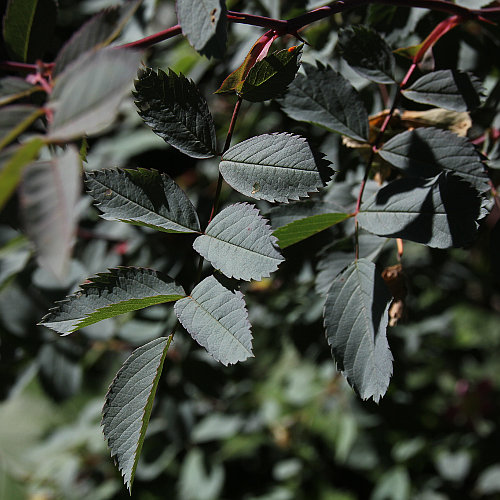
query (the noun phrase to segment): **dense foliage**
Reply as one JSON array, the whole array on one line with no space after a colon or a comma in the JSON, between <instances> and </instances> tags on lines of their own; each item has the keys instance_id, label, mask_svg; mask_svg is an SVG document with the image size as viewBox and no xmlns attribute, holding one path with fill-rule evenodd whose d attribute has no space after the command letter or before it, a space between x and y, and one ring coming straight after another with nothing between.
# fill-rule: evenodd
<instances>
[{"instance_id":1,"label":"dense foliage","mask_svg":"<svg viewBox=\"0 0 500 500\"><path fill-rule=\"evenodd\" d=\"M498 2L426 0L401 2L339 1L320 8L312 2L179 0L175 3L133 0L96 13L103 3L8 0L4 13L0 92L0 252L1 460L0 495L14 499L36 494L46 498L117 498L126 495L99 434L100 409L107 385L101 428L127 488L138 498L228 499L410 499L495 498L500 492L497 415L500 386L495 350L500 344L498 187L500 110Z\"/></svg>"}]
</instances>

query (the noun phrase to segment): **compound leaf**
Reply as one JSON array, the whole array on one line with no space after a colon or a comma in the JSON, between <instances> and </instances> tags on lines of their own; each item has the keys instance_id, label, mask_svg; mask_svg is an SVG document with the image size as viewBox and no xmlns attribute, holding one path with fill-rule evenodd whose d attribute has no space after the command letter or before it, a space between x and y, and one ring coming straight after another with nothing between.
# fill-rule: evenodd
<instances>
[{"instance_id":1,"label":"compound leaf","mask_svg":"<svg viewBox=\"0 0 500 500\"><path fill-rule=\"evenodd\" d=\"M39 264L48 269L61 280L66 272L76 232L77 214L77 203L80 197L81 185L81 161L78 151L70 145L62 155L47 161L38 161L28 164L24 171L20 192L20 205L27 235L35 244Z\"/></svg>"},{"instance_id":2,"label":"compound leaf","mask_svg":"<svg viewBox=\"0 0 500 500\"><path fill-rule=\"evenodd\" d=\"M191 233L200 231L199 221L194 207L182 189L167 175L154 170L139 169L135 170L107 169L86 174L86 185L91 196L96 200L98 208L103 212L102 217L107 220L116 220L136 225L149 227L161 231L175 233Z\"/></svg>"},{"instance_id":3,"label":"compound leaf","mask_svg":"<svg viewBox=\"0 0 500 500\"><path fill-rule=\"evenodd\" d=\"M347 219L351 215L344 213L327 213L323 214L319 214L294 221L274 231L273 234L278 240L278 245L282 249L301 241Z\"/></svg>"},{"instance_id":4,"label":"compound leaf","mask_svg":"<svg viewBox=\"0 0 500 500\"><path fill-rule=\"evenodd\" d=\"M317 67L307 63L302 64L306 75L299 74L290 85L286 94L278 101L286 114L296 120L314 124L323 128L346 135L354 139L364 142L368 140L369 127L368 120L368 114L364 105L357 92L347 79L330 67L317 62Z\"/></svg>"},{"instance_id":5,"label":"compound leaf","mask_svg":"<svg viewBox=\"0 0 500 500\"><path fill-rule=\"evenodd\" d=\"M182 152L194 158L210 158L216 154L216 142L215 127L205 99L201 94L193 81L182 75L169 70L168 74L159 69L157 73L149 68L140 72L138 79L135 84L136 91L134 95L139 113L147 125L151 127L153 131L168 143Z\"/></svg>"},{"instance_id":6,"label":"compound leaf","mask_svg":"<svg viewBox=\"0 0 500 500\"><path fill-rule=\"evenodd\" d=\"M363 204L357 217L359 224L367 230L377 235L410 240L436 248L460 247L469 245L475 239L478 227L478 220L484 217L483 199L475 188L457 176L447 172L443 172L433 179L405 178L396 180L382 188Z\"/></svg>"},{"instance_id":7,"label":"compound leaf","mask_svg":"<svg viewBox=\"0 0 500 500\"><path fill-rule=\"evenodd\" d=\"M182 287L176 285L172 278L150 269L142 268L121 267L114 269L110 269L108 273L101 273L82 284L80 290L63 300L58 302L40 322L40 324L64 335L108 318L154 305L178 300L186 295Z\"/></svg>"},{"instance_id":8,"label":"compound leaf","mask_svg":"<svg viewBox=\"0 0 500 500\"><path fill-rule=\"evenodd\" d=\"M261 216L256 206L245 203L237 203L226 208L214 217L208 226L204 235L198 236L193 245L194 249L214 266L227 276L247 280L260 280L276 270L280 262L284 260L274 246L276 239L272 234L271 228Z\"/></svg>"},{"instance_id":9,"label":"compound leaf","mask_svg":"<svg viewBox=\"0 0 500 500\"><path fill-rule=\"evenodd\" d=\"M335 278L328 292L324 310L324 323L327 339L338 368L343 372L351 386L358 392L362 399L372 398L376 403L385 394L392 374L392 357L386 335L390 294L382 278L377 272L374 264L367 259L359 259L351 264Z\"/></svg>"},{"instance_id":10,"label":"compound leaf","mask_svg":"<svg viewBox=\"0 0 500 500\"><path fill-rule=\"evenodd\" d=\"M241 85L237 86L237 94L249 101L254 102L258 102L272 99L284 93L287 87L294 79L299 67L299 60L302 50L303 45L287 48L269 54L261 60L255 63L250 70Z\"/></svg>"},{"instance_id":11,"label":"compound leaf","mask_svg":"<svg viewBox=\"0 0 500 500\"><path fill-rule=\"evenodd\" d=\"M227 35L227 9L224 0L176 0L178 20L183 33L195 50L208 57L222 58L225 54Z\"/></svg>"},{"instance_id":12,"label":"compound leaf","mask_svg":"<svg viewBox=\"0 0 500 500\"><path fill-rule=\"evenodd\" d=\"M41 87L31 84L22 78L11 76L7 76L0 79L0 106L2 106L16 100L27 96L37 91L42 90Z\"/></svg>"},{"instance_id":13,"label":"compound leaf","mask_svg":"<svg viewBox=\"0 0 500 500\"><path fill-rule=\"evenodd\" d=\"M57 79L48 105L54 112L53 120L49 128L48 140L57 141L63 141L100 132L112 122L117 113L120 102L129 89L140 61L140 53L124 48L107 48L94 52L90 52L84 55L68 67Z\"/></svg>"},{"instance_id":14,"label":"compound leaf","mask_svg":"<svg viewBox=\"0 0 500 500\"><path fill-rule=\"evenodd\" d=\"M377 83L390 84L394 83L394 79L395 61L391 49L382 37L374 29L361 25L345 27L339 31L338 43L342 56L353 69L362 76Z\"/></svg>"},{"instance_id":15,"label":"compound leaf","mask_svg":"<svg viewBox=\"0 0 500 500\"><path fill-rule=\"evenodd\" d=\"M298 199L318 190L323 184L330 162L324 159L322 154L312 150L306 140L302 137L286 133L276 133L257 136L242 142L232 147L223 154L219 169L225 181L242 194L257 199L261 199L272 202L276 201L285 202Z\"/></svg>"},{"instance_id":16,"label":"compound leaf","mask_svg":"<svg viewBox=\"0 0 500 500\"><path fill-rule=\"evenodd\" d=\"M467 138L458 136L451 132L430 127L428 128L418 128L412 131L406 131L395 136L384 144L379 153L383 159L400 169L408 175L416 177L427 178L433 177L444 171L450 171L462 177L483 193L490 189L486 172L480 157L474 146Z\"/></svg>"},{"instance_id":17,"label":"compound leaf","mask_svg":"<svg viewBox=\"0 0 500 500\"><path fill-rule=\"evenodd\" d=\"M252 357L252 338L248 316L243 296L239 290L233 293L220 284L215 277L209 276L195 287L190 296L180 300L174 306L175 312L180 322L197 343L206 349L209 354L226 366Z\"/></svg>"},{"instance_id":18,"label":"compound leaf","mask_svg":"<svg viewBox=\"0 0 500 500\"><path fill-rule=\"evenodd\" d=\"M22 133L39 117L44 113L43 109L37 107L29 104L15 104L0 109L0 150L1 150L15 139Z\"/></svg>"},{"instance_id":19,"label":"compound leaf","mask_svg":"<svg viewBox=\"0 0 500 500\"><path fill-rule=\"evenodd\" d=\"M479 79L475 78L471 73L448 69L431 72L421 77L410 86L403 91L404 96L413 101L460 112L476 109L480 104L484 90Z\"/></svg>"},{"instance_id":20,"label":"compound leaf","mask_svg":"<svg viewBox=\"0 0 500 500\"><path fill-rule=\"evenodd\" d=\"M119 34L125 25L130 19L139 6L142 0L128 1L125 5L119 7L117 6L110 7L97 14L88 21L77 31L73 35L58 53L53 70L53 77L57 76L68 66L75 61L86 52L104 47L113 41Z\"/></svg>"},{"instance_id":21,"label":"compound leaf","mask_svg":"<svg viewBox=\"0 0 500 500\"><path fill-rule=\"evenodd\" d=\"M166 355L172 339L172 336L155 339L133 351L121 367L110 386L106 398L102 413L102 425L105 438L111 451L111 456L115 458L127 488L131 491L136 469L150 417L157 388Z\"/></svg>"}]
</instances>

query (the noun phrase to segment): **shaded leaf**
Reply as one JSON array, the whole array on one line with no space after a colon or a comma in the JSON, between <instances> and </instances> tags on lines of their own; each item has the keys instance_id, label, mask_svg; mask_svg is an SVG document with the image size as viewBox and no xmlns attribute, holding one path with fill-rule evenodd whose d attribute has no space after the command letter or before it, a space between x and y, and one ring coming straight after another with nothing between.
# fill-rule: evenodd
<instances>
[{"instance_id":1,"label":"shaded leaf","mask_svg":"<svg viewBox=\"0 0 500 500\"><path fill-rule=\"evenodd\" d=\"M441 173L436 178L429 180L414 178L405 178L396 180L382 188L363 204L357 217L359 224L367 230L380 236L406 239L437 248L460 247L470 245L475 239L480 219L486 215L482 205L483 199L475 188L455 175L448 173Z\"/></svg>"},{"instance_id":2,"label":"shaded leaf","mask_svg":"<svg viewBox=\"0 0 500 500\"><path fill-rule=\"evenodd\" d=\"M48 106L54 110L54 117L49 129L48 139L54 141L63 141L86 135L96 134L112 123L117 113L120 102L130 88L141 58L138 52L123 48L108 48L94 52L90 52L79 58L75 63L70 65L57 79Z\"/></svg>"},{"instance_id":3,"label":"shaded leaf","mask_svg":"<svg viewBox=\"0 0 500 500\"><path fill-rule=\"evenodd\" d=\"M193 244L194 249L207 260L211 262L213 266L227 276L247 280L260 280L276 270L279 264L284 260L274 246L276 241L266 220L262 218L258 210L255 206L244 203L237 203L226 208L216 215L209 224L204 235L199 236Z\"/></svg>"},{"instance_id":4,"label":"shaded leaf","mask_svg":"<svg viewBox=\"0 0 500 500\"><path fill-rule=\"evenodd\" d=\"M348 80L329 66L323 66L320 62L316 62L317 66L306 63L302 64L306 74L299 74L290 85L286 94L278 101L286 114L296 120L314 124L332 131L340 133L360 141L367 141L369 131L368 114L364 105L357 92Z\"/></svg>"},{"instance_id":5,"label":"shaded leaf","mask_svg":"<svg viewBox=\"0 0 500 500\"><path fill-rule=\"evenodd\" d=\"M349 218L351 215L344 213L328 213L324 214L320 214L301 219L290 223L274 231L273 234L278 240L278 244L280 248L285 248L303 240Z\"/></svg>"},{"instance_id":6,"label":"shaded leaf","mask_svg":"<svg viewBox=\"0 0 500 500\"><path fill-rule=\"evenodd\" d=\"M58 53L52 75L55 77L86 52L99 49L108 45L116 38L142 2L142 0L133 0L126 3L122 6L114 6L106 9L97 14L84 24L80 29L75 32Z\"/></svg>"},{"instance_id":7,"label":"shaded leaf","mask_svg":"<svg viewBox=\"0 0 500 500\"><path fill-rule=\"evenodd\" d=\"M227 9L224 0L205 0L201 1L183 0L177 0L176 3L178 20L184 34L195 50L208 57L215 57L221 59L225 54L227 35Z\"/></svg>"},{"instance_id":8,"label":"shaded leaf","mask_svg":"<svg viewBox=\"0 0 500 500\"><path fill-rule=\"evenodd\" d=\"M63 277L67 270L76 231L77 215L77 203L79 199L81 190L81 161L77 149L70 145L63 154L48 161L38 161L27 165L24 171L20 192L20 199L21 211L27 235L34 242L39 263L43 267L47 268L59 278Z\"/></svg>"},{"instance_id":9,"label":"shaded leaf","mask_svg":"<svg viewBox=\"0 0 500 500\"><path fill-rule=\"evenodd\" d=\"M381 157L407 174L411 176L427 178L433 177L444 171L450 171L465 179L481 192L490 191L489 180L480 157L474 146L467 138L458 136L454 133L429 127L404 132L397 135L385 143L379 151Z\"/></svg>"},{"instance_id":10,"label":"shaded leaf","mask_svg":"<svg viewBox=\"0 0 500 500\"><path fill-rule=\"evenodd\" d=\"M32 252L28 241L26 237L9 228L0 234L0 292L9 282L10 278L19 272L24 269L30 258Z\"/></svg>"},{"instance_id":11,"label":"shaded leaf","mask_svg":"<svg viewBox=\"0 0 500 500\"><path fill-rule=\"evenodd\" d=\"M251 344L252 338L248 316L243 296L239 290L233 293L221 285L214 276L209 276L196 286L188 297L180 300L174 306L177 317L183 326L193 338L197 342L212 356L218 361L225 365L232 364L253 357Z\"/></svg>"},{"instance_id":12,"label":"shaded leaf","mask_svg":"<svg viewBox=\"0 0 500 500\"><path fill-rule=\"evenodd\" d=\"M350 26L339 31L338 45L341 51L342 56L353 69L362 76L377 83L392 84L394 80L395 61L391 49L382 37L374 29L361 25L356 26Z\"/></svg>"},{"instance_id":13,"label":"shaded leaf","mask_svg":"<svg viewBox=\"0 0 500 500\"><path fill-rule=\"evenodd\" d=\"M20 146L16 146L0 152L0 210L1 210L19 184L24 167L35 158L40 150L44 145L44 141L39 138L35 138Z\"/></svg>"},{"instance_id":14,"label":"shaded leaf","mask_svg":"<svg viewBox=\"0 0 500 500\"><path fill-rule=\"evenodd\" d=\"M358 392L362 399L372 398L376 403L385 394L392 374L392 364L393 358L388 345L386 334L390 294L373 263L365 259L359 259L351 264L348 268L335 278L328 292L324 310L324 321L327 339L338 368L346 377L351 386Z\"/></svg>"},{"instance_id":15,"label":"shaded leaf","mask_svg":"<svg viewBox=\"0 0 500 500\"><path fill-rule=\"evenodd\" d=\"M147 125L151 127L153 131L171 145L188 155L195 158L210 158L216 154L216 142L215 127L206 101L199 91L195 83L184 76L169 70L168 74L159 69L157 73L149 68L139 73L139 77L135 84L136 91L134 94L139 113Z\"/></svg>"},{"instance_id":16,"label":"shaded leaf","mask_svg":"<svg viewBox=\"0 0 500 500\"><path fill-rule=\"evenodd\" d=\"M199 221L194 207L186 195L176 183L167 175L154 170L139 169L135 170L107 169L86 174L86 185L89 193L97 203L97 207L103 212L102 217L107 220L116 220L142 226L150 227L160 231L186 233L200 231Z\"/></svg>"},{"instance_id":17,"label":"shaded leaf","mask_svg":"<svg viewBox=\"0 0 500 500\"><path fill-rule=\"evenodd\" d=\"M287 87L294 79L299 67L299 60L302 50L303 45L280 50L268 55L261 60L257 62L252 66L243 82L237 87L236 92L244 99L253 102L258 102L272 99L279 96L285 92Z\"/></svg>"},{"instance_id":18,"label":"shaded leaf","mask_svg":"<svg viewBox=\"0 0 500 500\"><path fill-rule=\"evenodd\" d=\"M185 293L181 286L176 285L173 279L154 270L143 268L119 267L107 273L100 273L83 284L79 290L62 301L58 302L40 322L40 324L64 335L102 320L157 304L174 301L184 297Z\"/></svg>"},{"instance_id":19,"label":"shaded leaf","mask_svg":"<svg viewBox=\"0 0 500 500\"><path fill-rule=\"evenodd\" d=\"M12 58L24 62L33 62L37 59L43 57L45 49L49 42L56 23L57 15L57 6L54 0L8 0L6 13L3 22L3 36L6 48Z\"/></svg>"},{"instance_id":20,"label":"shaded leaf","mask_svg":"<svg viewBox=\"0 0 500 500\"><path fill-rule=\"evenodd\" d=\"M18 99L20 99L42 89L38 86L32 85L22 78L12 76L8 76L0 79L0 106L2 106Z\"/></svg>"},{"instance_id":21,"label":"shaded leaf","mask_svg":"<svg viewBox=\"0 0 500 500\"><path fill-rule=\"evenodd\" d=\"M131 491L137 466L149 421L158 384L167 352L172 340L171 336L156 339L134 350L121 367L109 388L102 412L102 424L104 436L122 474L125 485Z\"/></svg>"},{"instance_id":22,"label":"shaded leaf","mask_svg":"<svg viewBox=\"0 0 500 500\"><path fill-rule=\"evenodd\" d=\"M226 182L239 192L255 199L261 199L272 202L276 201L285 202L289 200L296 200L318 190L323 184L330 162L324 159L322 154L313 151L305 139L299 136L286 133L275 133L262 135L251 138L232 147L223 154L219 167L220 171Z\"/></svg>"},{"instance_id":23,"label":"shaded leaf","mask_svg":"<svg viewBox=\"0 0 500 500\"><path fill-rule=\"evenodd\" d=\"M403 91L404 96L413 101L456 111L460 112L476 109L480 104L484 89L479 79L470 73L450 69L431 72L423 76Z\"/></svg>"},{"instance_id":24,"label":"shaded leaf","mask_svg":"<svg viewBox=\"0 0 500 500\"><path fill-rule=\"evenodd\" d=\"M41 108L27 104L15 104L7 107L0 108L0 151L2 149L13 141L20 135L39 117L44 114L44 110Z\"/></svg>"}]
</instances>

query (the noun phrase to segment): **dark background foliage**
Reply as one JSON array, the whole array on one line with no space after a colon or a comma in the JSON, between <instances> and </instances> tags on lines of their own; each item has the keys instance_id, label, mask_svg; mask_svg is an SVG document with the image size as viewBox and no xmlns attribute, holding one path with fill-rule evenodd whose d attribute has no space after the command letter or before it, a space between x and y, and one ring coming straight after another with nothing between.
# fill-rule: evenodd
<instances>
[{"instance_id":1,"label":"dark background foliage","mask_svg":"<svg viewBox=\"0 0 500 500\"><path fill-rule=\"evenodd\" d=\"M336 370L323 331L321 312L324 299L314 290L318 259L325 246L340 239L343 229L335 227L283 251L286 260L271 278L244 286L253 329L255 358L228 368L216 363L183 333L177 334L169 350L134 485L133 498L284 500L420 499L425 500L500 498L499 414L500 388L500 285L498 212L495 208L482 225L477 241L468 249L438 250L406 242L403 261L407 289L404 319L387 334L395 362L389 391L379 404L361 401ZM102 220L90 201L82 208L77 242L69 271L62 284L34 262L18 216L17 198L13 198L0 215L0 271L10 278L0 286L0 498L8 500L70 498L115 499L128 497L104 442L99 424L104 394L115 373L133 348L170 331L175 321L171 307L158 306L105 321L63 338L36 324L55 300L60 300L91 275L119 265L147 266L167 272L183 283L193 282L196 269L191 236L180 237ZM123 105L117 125L89 141L88 171L112 166L154 168L175 178L197 207L206 226L217 182L216 161L188 159L156 137L139 119L130 97ZM313 47L305 48L303 61L328 61L357 86L371 115L387 107L385 90L362 79L343 63L335 47L337 28L361 22L378 30L395 49L420 43L446 15L423 10L376 5L347 11L312 25L302 33ZM148 50L148 65L182 72L198 82L214 114L219 142L224 138L235 99L212 94L242 59L262 30L235 24L230 27L227 57L221 62L200 57L183 38L174 38ZM498 127L500 28L471 22L451 31L434 46L435 69L457 68L471 71L483 81L490 98L473 115L469 138L478 139L490 125ZM361 180L359 153L343 145L341 137L287 118L276 102L243 104L233 142L259 134L283 130L304 135L332 160L336 179L326 188L331 201L347 195ZM64 41L107 2L60 0L57 25L43 60L52 60ZM146 1L119 39L125 43L177 23L172 1ZM229 8L277 18L291 18L314 6L312 1L228 1ZM394 265L397 252L392 242L386 246L378 263ZM495 183L499 142L491 145L490 173ZM222 193L224 203L244 200L226 186ZM410 62L397 56L397 77L403 76ZM404 99L402 107L413 112L428 108ZM14 258L3 246L17 238ZM261 202L264 213L271 206Z\"/></svg>"}]
</instances>

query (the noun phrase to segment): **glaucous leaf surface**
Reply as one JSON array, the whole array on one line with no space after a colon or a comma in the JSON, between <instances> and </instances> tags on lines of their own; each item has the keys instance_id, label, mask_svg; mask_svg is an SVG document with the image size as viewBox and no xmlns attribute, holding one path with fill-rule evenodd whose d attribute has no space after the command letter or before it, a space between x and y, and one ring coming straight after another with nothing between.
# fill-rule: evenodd
<instances>
[{"instance_id":1,"label":"glaucous leaf surface","mask_svg":"<svg viewBox=\"0 0 500 500\"><path fill-rule=\"evenodd\" d=\"M133 0L127 2L122 6L112 6L98 13L88 21L77 31L72 36L64 45L57 55L52 75L55 77L61 73L64 69L86 52L104 47L108 45L117 37L124 26L130 19L139 6L142 0Z\"/></svg>"},{"instance_id":2,"label":"glaucous leaf surface","mask_svg":"<svg viewBox=\"0 0 500 500\"><path fill-rule=\"evenodd\" d=\"M249 71L240 88L237 88L237 93L246 100L253 102L259 102L275 98L283 94L288 86L294 79L300 65L299 61L303 45L280 50L268 55L261 60L256 62Z\"/></svg>"},{"instance_id":3,"label":"glaucous leaf surface","mask_svg":"<svg viewBox=\"0 0 500 500\"><path fill-rule=\"evenodd\" d=\"M395 61L391 49L381 35L371 28L366 26L358 25L339 29L338 43L342 56L353 69L362 76L377 83L393 84L394 82Z\"/></svg>"},{"instance_id":4,"label":"glaucous leaf surface","mask_svg":"<svg viewBox=\"0 0 500 500\"><path fill-rule=\"evenodd\" d=\"M328 228L343 221L349 217L349 214L343 213L327 213L323 214L319 214L304 218L290 223L274 231L273 234L278 240L277 242L280 248L285 248L303 240Z\"/></svg>"},{"instance_id":5,"label":"glaucous leaf surface","mask_svg":"<svg viewBox=\"0 0 500 500\"><path fill-rule=\"evenodd\" d=\"M40 324L64 335L102 320L157 304L179 300L186 295L182 287L176 284L173 279L154 270L144 268L121 267L114 269L110 269L108 273L101 273L82 284L79 290L62 301L58 302L40 322Z\"/></svg>"},{"instance_id":6,"label":"glaucous leaf surface","mask_svg":"<svg viewBox=\"0 0 500 500\"><path fill-rule=\"evenodd\" d=\"M390 294L384 282L373 263L365 259L360 259L354 262L335 278L328 292L324 310L324 322L327 340L338 368L346 377L349 383L359 394L362 399L372 398L377 403L387 390L393 369L392 364L393 358L390 351L386 335Z\"/></svg>"},{"instance_id":7,"label":"glaucous leaf surface","mask_svg":"<svg viewBox=\"0 0 500 500\"><path fill-rule=\"evenodd\" d=\"M77 149L73 146L68 146L64 154L47 161L42 160L31 163L24 169L20 193L21 214L23 219L26 232L35 245L38 261L41 266L49 270L58 278L62 278L67 271L76 232L77 218L77 204L80 197L81 187L81 160Z\"/></svg>"},{"instance_id":8,"label":"glaucous leaf surface","mask_svg":"<svg viewBox=\"0 0 500 500\"><path fill-rule=\"evenodd\" d=\"M6 49L12 58L18 61L27 62L34 62L38 58L42 58L51 38L52 32L55 26L57 18L57 3L53 0L8 0L7 7L3 21L3 37Z\"/></svg>"},{"instance_id":9,"label":"glaucous leaf surface","mask_svg":"<svg viewBox=\"0 0 500 500\"><path fill-rule=\"evenodd\" d=\"M426 127L400 133L385 143L379 151L380 156L385 160L403 171L406 175L423 178L433 177L444 171L453 172L466 180L483 193L490 189L485 167L475 147L467 138L458 136L451 132L430 127Z\"/></svg>"},{"instance_id":10,"label":"glaucous leaf surface","mask_svg":"<svg viewBox=\"0 0 500 500\"><path fill-rule=\"evenodd\" d=\"M255 206L245 203L238 203L229 206L224 209L212 219L203 235L199 236L193 244L194 249L207 260L217 269L227 276L245 280L260 280L276 270L279 264L284 260L275 247L276 239L272 234L271 228Z\"/></svg>"},{"instance_id":11,"label":"glaucous leaf surface","mask_svg":"<svg viewBox=\"0 0 500 500\"><path fill-rule=\"evenodd\" d=\"M103 212L102 217L107 220L116 220L142 226L150 227L160 231L187 233L200 231L200 227L198 217L194 207L189 199L179 186L167 175L154 170L139 169L135 170L107 169L86 174L86 185L89 193L94 199L98 208Z\"/></svg>"},{"instance_id":12,"label":"glaucous leaf surface","mask_svg":"<svg viewBox=\"0 0 500 500\"><path fill-rule=\"evenodd\" d=\"M141 56L139 52L123 48L107 48L94 52L89 52L67 67L56 80L48 105L54 112L53 120L49 128L48 139L54 141L67 141L80 136L96 134L111 124L117 114L119 105L122 99L129 90L138 68Z\"/></svg>"},{"instance_id":13,"label":"glaucous leaf surface","mask_svg":"<svg viewBox=\"0 0 500 500\"><path fill-rule=\"evenodd\" d=\"M480 80L470 73L447 69L431 72L421 77L407 88L402 91L404 96L412 101L435 106L460 112L473 110L479 106L481 102L481 97L485 93Z\"/></svg>"},{"instance_id":14,"label":"glaucous leaf surface","mask_svg":"<svg viewBox=\"0 0 500 500\"><path fill-rule=\"evenodd\" d=\"M308 196L308 193L318 191L331 172L328 166L330 162L324 159L322 154L313 150L308 143L305 138L287 133L274 133L253 137L232 147L223 154L219 169L226 182L239 192L247 196L272 202L276 201L285 202Z\"/></svg>"},{"instance_id":15,"label":"glaucous leaf surface","mask_svg":"<svg viewBox=\"0 0 500 500\"><path fill-rule=\"evenodd\" d=\"M102 413L102 424L104 436L122 474L125 485L131 491L137 466L149 421L158 384L167 352L173 336L156 339L134 350L121 367L110 386L106 398Z\"/></svg>"},{"instance_id":16,"label":"glaucous leaf surface","mask_svg":"<svg viewBox=\"0 0 500 500\"><path fill-rule=\"evenodd\" d=\"M215 57L220 59L224 56L226 48L227 32L227 9L224 0L204 0L200 1L186 0L177 0L176 3L178 20L184 34L195 50L208 57Z\"/></svg>"},{"instance_id":17,"label":"glaucous leaf surface","mask_svg":"<svg viewBox=\"0 0 500 500\"><path fill-rule=\"evenodd\" d=\"M357 218L360 225L365 229L380 236L408 239L435 248L464 247L471 244L477 235L478 220L486 215L482 205L484 200L474 187L459 177L450 173L444 172L432 179L406 178L396 180L383 187L363 204Z\"/></svg>"},{"instance_id":18,"label":"glaucous leaf surface","mask_svg":"<svg viewBox=\"0 0 500 500\"><path fill-rule=\"evenodd\" d=\"M196 286L188 297L180 300L174 306L176 314L180 322L197 343L206 349L209 354L224 365L233 364L253 356L252 351L252 337L245 303L242 293L238 291L232 292L219 283L215 277L209 276Z\"/></svg>"},{"instance_id":19,"label":"glaucous leaf surface","mask_svg":"<svg viewBox=\"0 0 500 500\"><path fill-rule=\"evenodd\" d=\"M189 156L196 158L209 158L215 155L217 149L214 123L205 99L200 93L195 83L181 74L177 74L170 69L167 74L160 69L156 72L149 68L140 72L135 84L136 92L134 92L135 102L141 116L147 125L151 127L153 131L171 145Z\"/></svg>"},{"instance_id":20,"label":"glaucous leaf surface","mask_svg":"<svg viewBox=\"0 0 500 500\"><path fill-rule=\"evenodd\" d=\"M306 63L301 64L305 71L305 75L299 74L290 85L285 95L278 101L286 114L296 120L314 124L331 131L340 133L363 142L367 140L369 131L368 120L368 114L362 101L354 87L339 73L329 66L325 66L316 61L316 66Z\"/></svg>"},{"instance_id":21,"label":"glaucous leaf surface","mask_svg":"<svg viewBox=\"0 0 500 500\"><path fill-rule=\"evenodd\" d=\"M10 143L34 122L44 111L39 108L29 104L14 104L9 106L0 108L0 150Z\"/></svg>"},{"instance_id":22,"label":"glaucous leaf surface","mask_svg":"<svg viewBox=\"0 0 500 500\"><path fill-rule=\"evenodd\" d=\"M7 76L0 79L0 106L4 105L21 98L27 96L36 91L41 90L41 87L29 83L23 78L11 76Z\"/></svg>"}]
</instances>

